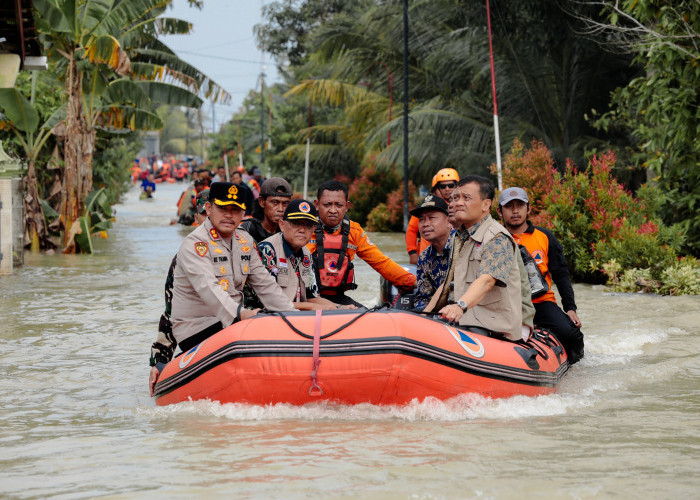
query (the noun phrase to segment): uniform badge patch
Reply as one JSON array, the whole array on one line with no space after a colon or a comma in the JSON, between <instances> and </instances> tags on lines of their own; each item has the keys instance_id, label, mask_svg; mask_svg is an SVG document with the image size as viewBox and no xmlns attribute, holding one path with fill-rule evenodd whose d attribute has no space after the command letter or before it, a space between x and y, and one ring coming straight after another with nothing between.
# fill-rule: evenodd
<instances>
[{"instance_id":1,"label":"uniform badge patch","mask_svg":"<svg viewBox=\"0 0 700 500\"><path fill-rule=\"evenodd\" d=\"M221 267L220 265L220 270L221 274L226 274L226 267L222 265Z\"/></svg>"},{"instance_id":2,"label":"uniform badge patch","mask_svg":"<svg viewBox=\"0 0 700 500\"><path fill-rule=\"evenodd\" d=\"M222 278L218 283L224 291L227 291L229 284L228 280L224 278Z\"/></svg>"},{"instance_id":3,"label":"uniform badge patch","mask_svg":"<svg viewBox=\"0 0 700 500\"><path fill-rule=\"evenodd\" d=\"M270 269L276 266L276 257L271 245L267 243L260 245L260 251L263 262L266 268Z\"/></svg>"},{"instance_id":4,"label":"uniform badge patch","mask_svg":"<svg viewBox=\"0 0 700 500\"><path fill-rule=\"evenodd\" d=\"M544 262L543 252L539 250L537 250L531 253L531 254L533 258L537 264L540 264Z\"/></svg>"},{"instance_id":5,"label":"uniform badge patch","mask_svg":"<svg viewBox=\"0 0 700 500\"><path fill-rule=\"evenodd\" d=\"M214 252L220 254L224 252L222 250L218 248L214 248L213 250Z\"/></svg>"},{"instance_id":6,"label":"uniform badge patch","mask_svg":"<svg viewBox=\"0 0 700 500\"><path fill-rule=\"evenodd\" d=\"M301 212L308 213L310 212L310 206L307 202L303 202L299 204L299 209Z\"/></svg>"},{"instance_id":7,"label":"uniform badge patch","mask_svg":"<svg viewBox=\"0 0 700 500\"><path fill-rule=\"evenodd\" d=\"M216 229L213 228L209 230L210 234L213 239L220 239L220 237L217 232Z\"/></svg>"},{"instance_id":8,"label":"uniform badge patch","mask_svg":"<svg viewBox=\"0 0 700 500\"><path fill-rule=\"evenodd\" d=\"M246 245L246 246L241 247L241 251L246 253L250 251L250 247Z\"/></svg>"},{"instance_id":9,"label":"uniform badge patch","mask_svg":"<svg viewBox=\"0 0 700 500\"><path fill-rule=\"evenodd\" d=\"M215 242L211 240L210 239L210 243L211 245L216 247L217 246L219 245Z\"/></svg>"},{"instance_id":10,"label":"uniform badge patch","mask_svg":"<svg viewBox=\"0 0 700 500\"><path fill-rule=\"evenodd\" d=\"M249 271L249 267L246 263L246 265L244 265L243 270L244 273L248 273Z\"/></svg>"},{"instance_id":11,"label":"uniform badge patch","mask_svg":"<svg viewBox=\"0 0 700 500\"><path fill-rule=\"evenodd\" d=\"M206 242L202 241L198 241L194 243L195 252L201 257L204 257L207 253L208 249L208 245Z\"/></svg>"},{"instance_id":12,"label":"uniform badge patch","mask_svg":"<svg viewBox=\"0 0 700 500\"><path fill-rule=\"evenodd\" d=\"M238 238L238 242L241 244L245 244L249 241L248 240L244 238L240 238L239 240Z\"/></svg>"},{"instance_id":13,"label":"uniform badge patch","mask_svg":"<svg viewBox=\"0 0 700 500\"><path fill-rule=\"evenodd\" d=\"M306 255L305 254L302 263L304 267L309 267L310 265L310 260L308 256Z\"/></svg>"}]
</instances>

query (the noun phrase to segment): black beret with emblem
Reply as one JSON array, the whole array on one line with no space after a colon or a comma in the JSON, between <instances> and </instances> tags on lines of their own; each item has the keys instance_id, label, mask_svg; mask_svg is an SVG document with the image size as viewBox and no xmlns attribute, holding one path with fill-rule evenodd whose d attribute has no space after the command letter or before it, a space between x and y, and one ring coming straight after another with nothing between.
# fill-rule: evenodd
<instances>
[{"instance_id":1,"label":"black beret with emblem","mask_svg":"<svg viewBox=\"0 0 700 500\"><path fill-rule=\"evenodd\" d=\"M291 201L285 210L283 218L285 220L308 220L315 223L318 221L317 216L317 211L314 205L308 201L303 199L297 199L292 201Z\"/></svg>"},{"instance_id":2,"label":"black beret with emblem","mask_svg":"<svg viewBox=\"0 0 700 500\"><path fill-rule=\"evenodd\" d=\"M446 202L441 197L432 195L428 195L424 199L419 206L410 211L411 216L419 217L424 211L431 210L436 210L448 214L448 206Z\"/></svg>"},{"instance_id":3,"label":"black beret with emblem","mask_svg":"<svg viewBox=\"0 0 700 500\"><path fill-rule=\"evenodd\" d=\"M220 206L234 205L244 210L246 209L244 199L239 187L235 184L230 182L216 182L211 184L209 192L209 201L214 204Z\"/></svg>"}]
</instances>

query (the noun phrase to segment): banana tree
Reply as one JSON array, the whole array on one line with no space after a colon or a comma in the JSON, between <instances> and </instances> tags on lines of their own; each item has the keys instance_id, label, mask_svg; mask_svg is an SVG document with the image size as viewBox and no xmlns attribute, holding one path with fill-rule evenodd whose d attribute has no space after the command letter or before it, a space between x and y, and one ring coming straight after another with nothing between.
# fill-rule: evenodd
<instances>
[{"instance_id":1,"label":"banana tree","mask_svg":"<svg viewBox=\"0 0 700 500\"><path fill-rule=\"evenodd\" d=\"M64 228L63 239L64 253L79 250L71 237L78 230L73 228L84 211L86 198L92 190L92 158L98 128L116 132L122 130L150 130L162 128L162 122L155 112L155 103L200 107L203 101L197 94L222 100L230 97L221 88L194 68L181 61L156 38L161 34L187 34L192 26L183 20L160 17L172 0L34 0L34 6L38 12L37 25L49 43L47 55L63 69L67 102L63 147L64 169L60 214ZM171 61L170 69L162 64L163 60Z\"/></svg>"},{"instance_id":2,"label":"banana tree","mask_svg":"<svg viewBox=\"0 0 700 500\"><path fill-rule=\"evenodd\" d=\"M26 194L24 198L25 220L25 235L30 243L32 250L54 247L50 241L46 221L38 191L36 164L39 155L51 135L52 128L60 122L66 110L62 107L56 110L50 118L40 125L39 114L33 105L16 88L1 88L0 93L0 129L11 130L15 135L23 150L28 167L24 180L24 186Z\"/></svg>"}]
</instances>

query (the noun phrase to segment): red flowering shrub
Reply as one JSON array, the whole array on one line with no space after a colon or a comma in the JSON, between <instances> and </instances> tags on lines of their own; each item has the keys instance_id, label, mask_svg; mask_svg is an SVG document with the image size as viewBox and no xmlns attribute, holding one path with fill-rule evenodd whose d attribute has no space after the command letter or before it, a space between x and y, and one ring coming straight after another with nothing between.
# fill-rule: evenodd
<instances>
[{"instance_id":1,"label":"red flowering shrub","mask_svg":"<svg viewBox=\"0 0 700 500\"><path fill-rule=\"evenodd\" d=\"M366 224L367 218L370 212L381 203L387 201L387 195L399 187L400 179L397 173L392 170L379 169L373 164L363 167L360 176L355 179L349 187L349 199L351 203L349 211L349 215L352 220L362 225Z\"/></svg>"},{"instance_id":2,"label":"red flowering shrub","mask_svg":"<svg viewBox=\"0 0 700 500\"><path fill-rule=\"evenodd\" d=\"M559 177L554 165L551 154L542 141L532 140L530 149L525 149L522 143L516 138L510 153L506 154L504 158L502 172L504 188L513 187L521 187L527 191L533 214L539 213L543 207L545 195L551 191L552 187ZM490 167L493 174L497 174L497 167L495 164Z\"/></svg>"},{"instance_id":3,"label":"red flowering shrub","mask_svg":"<svg viewBox=\"0 0 700 500\"><path fill-rule=\"evenodd\" d=\"M657 190L643 186L635 197L611 174L616 160L614 153L610 152L592 157L586 170L580 172L569 159L564 175L560 175L554 170L549 153L542 143L534 141L530 150L526 150L516 141L512 153L507 156L503 174L504 186L519 185L528 191L533 209L530 219L533 224L551 229L562 244L573 277L588 281L602 280L603 265L613 260L620 264L622 271L633 268L648 269L655 280L664 269L675 261L677 251L682 243L682 237L676 229L662 226L657 213L662 197Z\"/></svg>"},{"instance_id":4,"label":"red flowering shrub","mask_svg":"<svg viewBox=\"0 0 700 500\"><path fill-rule=\"evenodd\" d=\"M367 230L375 232L403 231L403 211L404 195L403 182L400 187L388 195L385 203L381 203L374 208L370 213L367 219ZM413 209L417 204L417 190L412 181L409 181L409 210Z\"/></svg>"}]
</instances>

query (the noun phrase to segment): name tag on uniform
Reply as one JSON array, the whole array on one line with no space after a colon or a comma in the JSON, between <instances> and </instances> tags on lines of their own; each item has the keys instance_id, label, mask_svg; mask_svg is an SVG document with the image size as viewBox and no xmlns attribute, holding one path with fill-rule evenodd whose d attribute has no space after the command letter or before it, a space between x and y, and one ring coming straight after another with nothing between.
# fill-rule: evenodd
<instances>
[{"instance_id":1,"label":"name tag on uniform","mask_svg":"<svg viewBox=\"0 0 700 500\"><path fill-rule=\"evenodd\" d=\"M226 256L215 256L213 259L214 264L215 263L220 262L226 262L228 261L228 257Z\"/></svg>"}]
</instances>

